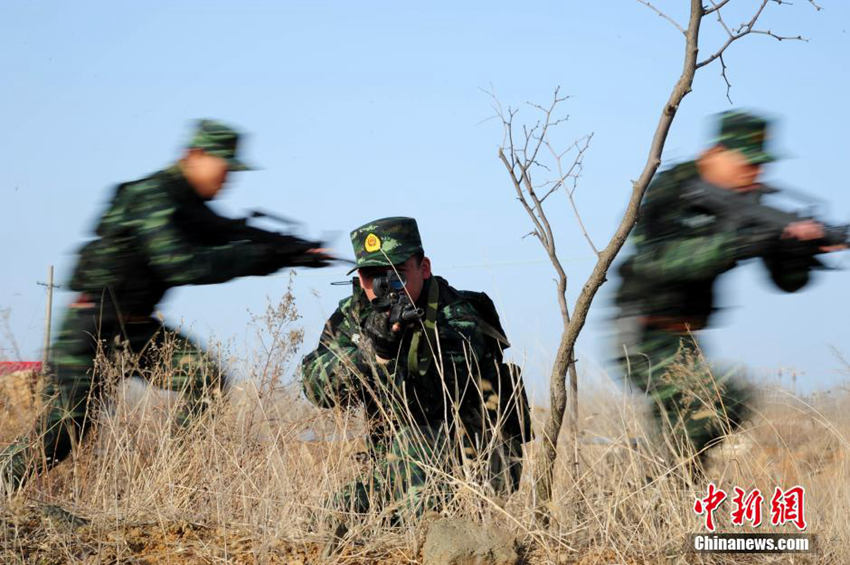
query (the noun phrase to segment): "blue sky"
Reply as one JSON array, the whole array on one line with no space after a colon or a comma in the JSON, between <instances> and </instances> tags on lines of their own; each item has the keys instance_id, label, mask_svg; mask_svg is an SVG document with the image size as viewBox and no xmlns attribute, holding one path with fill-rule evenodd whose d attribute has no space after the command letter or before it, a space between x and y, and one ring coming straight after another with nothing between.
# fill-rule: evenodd
<instances>
[{"instance_id":1,"label":"blue sky","mask_svg":"<svg viewBox=\"0 0 850 565\"><path fill-rule=\"evenodd\" d=\"M495 299L531 387L540 395L560 331L552 273L537 242L521 238L530 228L495 153L503 135L484 90L492 90L503 104L523 108L519 118L533 119L524 102L547 102L556 85L572 97L562 106L571 118L556 134L562 144L594 132L576 199L593 238L602 244L622 215L632 180L640 173L658 115L681 68L681 34L635 0L507 3L289 2L3 2L0 6L0 110L6 134L0 138L0 235L5 243L0 250L0 307L11 308L11 328L26 358L39 357L45 296L39 282L52 262L61 280L69 275L74 251L86 237L115 184L143 176L175 160L193 118L214 116L249 132L244 157L263 169L234 176L218 208L233 216L257 206L305 221L309 236L337 230L336 250L351 256L346 232L370 219L391 215L417 216L433 269L459 287L486 291ZM850 221L850 201L845 180L848 76L848 3L824 0L821 13L802 0L791 6L769 6L763 25L778 33L807 36L808 42L780 42L755 35L733 46L726 57L735 105L757 109L777 118L774 147L788 158L770 167L764 178L826 198L831 221ZM723 313L705 339L711 356L745 363L761 376L796 370L805 389L827 388L845 377L832 347L850 355L844 296L850 272L821 272L806 291L786 296L766 285L761 267L753 263L725 276L721 283ZM237 352L250 350L249 312L262 312L268 298L278 298L289 280L286 271L273 277L240 279L224 285L175 289L161 308L170 323L186 325L195 336L229 339ZM664 156L665 164L696 155L711 134L707 116L730 107L718 66L702 69L673 126ZM309 347L346 289L328 283L344 279L345 266L297 274L296 293ZM578 348L584 382L602 379L609 346L612 281L603 287ZM563 199L551 209L574 298L594 260ZM723 39L715 22L706 19L703 54ZM71 295L57 295L57 316ZM834 263L850 264L846 253L832 258ZM683 21L681 2L669 12ZM675 3L658 1L663 10Z\"/></svg>"}]
</instances>

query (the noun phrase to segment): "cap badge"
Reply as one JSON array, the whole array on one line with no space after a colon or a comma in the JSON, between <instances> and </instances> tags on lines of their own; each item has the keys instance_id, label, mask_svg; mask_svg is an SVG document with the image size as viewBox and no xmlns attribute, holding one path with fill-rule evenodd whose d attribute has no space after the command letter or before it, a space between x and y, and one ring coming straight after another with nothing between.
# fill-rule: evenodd
<instances>
[{"instance_id":1,"label":"cap badge","mask_svg":"<svg viewBox=\"0 0 850 565\"><path fill-rule=\"evenodd\" d=\"M375 252L381 249L381 240L373 232L367 235L364 243L364 247L366 251L370 253Z\"/></svg>"}]
</instances>

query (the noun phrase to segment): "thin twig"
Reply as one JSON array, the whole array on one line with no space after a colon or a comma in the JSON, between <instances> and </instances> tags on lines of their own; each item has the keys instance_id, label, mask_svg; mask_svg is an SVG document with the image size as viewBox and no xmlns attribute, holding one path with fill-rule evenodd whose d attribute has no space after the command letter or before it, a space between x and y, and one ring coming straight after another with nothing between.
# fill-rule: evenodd
<instances>
[{"instance_id":1,"label":"thin twig","mask_svg":"<svg viewBox=\"0 0 850 565\"><path fill-rule=\"evenodd\" d=\"M734 34L728 26L723 18L722 14L719 9L723 4L718 5L716 12L716 18L718 22L723 28L726 32L729 37L733 36Z\"/></svg>"},{"instance_id":2,"label":"thin twig","mask_svg":"<svg viewBox=\"0 0 850 565\"><path fill-rule=\"evenodd\" d=\"M555 152L548 140L545 142L547 146L552 154L557 166L559 178L555 183L553 187L544 197L541 202L553 192L560 187L564 186L567 197L580 228L585 238L597 257L599 252L588 232L582 218L574 199L574 193L577 186L577 181L580 176L583 165L583 156L589 147L592 137L592 133L577 141L570 148L559 154ZM564 173L562 163L563 156L572 149L576 149L577 153L569 169ZM572 179L573 186L571 190L566 188L565 183L568 178ZM582 140L584 141L584 146L579 146Z\"/></svg>"},{"instance_id":3,"label":"thin twig","mask_svg":"<svg viewBox=\"0 0 850 565\"><path fill-rule=\"evenodd\" d=\"M653 11L660 17L666 20L674 26L680 33L685 34L685 29L677 22L671 17L657 8L647 0L636 0L640 3L646 6Z\"/></svg>"},{"instance_id":4,"label":"thin twig","mask_svg":"<svg viewBox=\"0 0 850 565\"><path fill-rule=\"evenodd\" d=\"M708 15L714 12L718 11L731 0L723 0L719 2L715 2L711 0L712 6L711 8L704 8L704 15Z\"/></svg>"},{"instance_id":5,"label":"thin twig","mask_svg":"<svg viewBox=\"0 0 850 565\"><path fill-rule=\"evenodd\" d=\"M808 42L808 39L801 35L793 36L782 36L774 33L770 30L752 30L751 33L756 34L766 35L775 39L779 41L790 40L794 40Z\"/></svg>"},{"instance_id":6,"label":"thin twig","mask_svg":"<svg viewBox=\"0 0 850 565\"><path fill-rule=\"evenodd\" d=\"M704 16L715 12L717 21L727 34L727 38L723 45L711 55L696 65L698 69L711 63L715 60L719 60L721 65L721 75L726 85L726 98L732 105L731 92L731 83L727 74L727 66L723 57L726 50L734 42L750 34L757 34L766 35L779 41L790 40L808 41L802 35L792 36L783 36L768 30L754 29L755 25L761 16L768 2L773 1L776 5L791 4L783 0L763 0L749 21L741 24L733 31L727 24L722 15L721 10L730 0L723 0L719 1L711 0L712 8L703 8Z\"/></svg>"},{"instance_id":7,"label":"thin twig","mask_svg":"<svg viewBox=\"0 0 850 565\"><path fill-rule=\"evenodd\" d=\"M721 65L721 76L724 80L726 84L726 97L730 104L733 104L730 94L731 90L731 84L728 78L726 73L727 67L724 60L722 54L719 58Z\"/></svg>"},{"instance_id":8,"label":"thin twig","mask_svg":"<svg viewBox=\"0 0 850 565\"><path fill-rule=\"evenodd\" d=\"M723 2L714 4L714 8L710 12L717 12L717 19L726 31L728 36L725 42L712 54L703 60L697 63L696 68L701 68L720 58L732 43L750 34L757 34L766 35L779 41L788 40L794 40L807 41L802 35L794 36L786 36L777 34L769 30L762 30L754 28L770 0L763 0L749 21L740 24L736 30L732 31L724 22L718 9L726 3ZM780 5L789 3L781 0L771 0Z\"/></svg>"}]
</instances>

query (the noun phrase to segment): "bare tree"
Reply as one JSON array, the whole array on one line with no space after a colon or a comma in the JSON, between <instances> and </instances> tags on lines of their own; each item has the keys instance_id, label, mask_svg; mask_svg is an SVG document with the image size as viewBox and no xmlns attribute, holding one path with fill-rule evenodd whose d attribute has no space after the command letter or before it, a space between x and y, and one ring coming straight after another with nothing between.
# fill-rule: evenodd
<instances>
[{"instance_id":1,"label":"bare tree","mask_svg":"<svg viewBox=\"0 0 850 565\"><path fill-rule=\"evenodd\" d=\"M536 478L537 519L544 524L549 523L548 504L551 499L553 474L557 453L557 446L567 402L566 377L569 373L570 431L572 442L571 473L574 483L578 480L578 380L575 366L574 347L597 291L605 281L608 271L635 223L642 198L660 163L665 141L682 100L690 92L697 71L717 61L721 66L721 76L727 87L727 99L731 88L724 56L733 44L750 35L762 35L778 40L803 40L801 36L780 35L770 30L757 27L769 5L788 5L787 0L760 0L752 13L736 27L728 23L724 12L733 0L709 0L709 5L703 5L702 0L691 0L688 22L684 26L647 0L636 0L666 20L684 37L682 70L662 108L643 169L633 184L628 204L617 228L605 246L600 249L594 244L585 228L573 198L582 169L583 158L591 140L591 135L583 136L565 150L559 151L553 146L551 131L566 119L558 117L555 112L565 99L556 88L551 102L545 106L529 104L539 115L534 125L516 126L517 109L503 109L494 96L495 108L504 125L504 140L497 153L508 173L518 200L528 215L533 227L529 235L536 237L546 252L556 273L557 294L562 320L562 331L556 356L550 374L550 411L542 434L543 448L541 469ZM565 194L586 239L598 259L570 311L566 296L568 277L557 252L554 234L545 206L550 197L558 193ZM725 31L726 37L720 44L708 50L710 55L699 59L701 25L707 16ZM808 3L818 10L822 9L812 0ZM538 182L538 175L546 180Z\"/></svg>"}]
</instances>

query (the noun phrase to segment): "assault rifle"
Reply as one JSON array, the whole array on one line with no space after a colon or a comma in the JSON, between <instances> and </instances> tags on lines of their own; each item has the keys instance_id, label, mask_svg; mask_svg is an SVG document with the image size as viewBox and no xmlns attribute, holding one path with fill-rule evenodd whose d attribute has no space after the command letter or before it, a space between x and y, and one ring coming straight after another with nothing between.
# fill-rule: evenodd
<instances>
[{"instance_id":1,"label":"assault rifle","mask_svg":"<svg viewBox=\"0 0 850 565\"><path fill-rule=\"evenodd\" d=\"M425 315L423 309L415 306L411 301L404 288L406 282L403 275L393 270L389 270L384 275L374 278L372 287L376 298L371 302L377 310L389 310L389 326L393 327L397 322L402 325L421 318Z\"/></svg>"},{"instance_id":2,"label":"assault rifle","mask_svg":"<svg viewBox=\"0 0 850 565\"><path fill-rule=\"evenodd\" d=\"M750 240L757 254L764 256L780 250L796 254L812 256L824 252L822 248L834 246L848 246L850 242L850 225L830 225L815 219L810 215L784 210L762 203L761 194L780 193L779 189L762 185L761 189L745 192L738 192L721 188L701 180L696 180L684 188L681 197L692 207L706 212L716 217L730 229L736 231ZM823 237L814 240L802 241L782 237L786 227L791 223L814 219L823 226Z\"/></svg>"},{"instance_id":3,"label":"assault rifle","mask_svg":"<svg viewBox=\"0 0 850 565\"><path fill-rule=\"evenodd\" d=\"M328 261L338 261L353 264L351 260L322 255L303 253L308 248L316 249L325 247L325 242L321 240L305 240L289 233L280 233L257 228L248 224L249 219L258 218L271 220L281 224L292 226L301 225L299 221L269 212L258 210L252 210L247 218L227 219L228 227L231 237L267 244L280 256L287 256L290 266L320 266Z\"/></svg>"}]
</instances>

